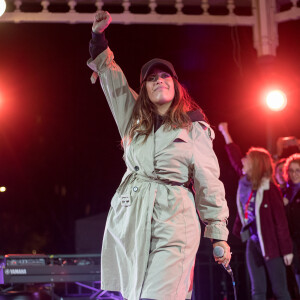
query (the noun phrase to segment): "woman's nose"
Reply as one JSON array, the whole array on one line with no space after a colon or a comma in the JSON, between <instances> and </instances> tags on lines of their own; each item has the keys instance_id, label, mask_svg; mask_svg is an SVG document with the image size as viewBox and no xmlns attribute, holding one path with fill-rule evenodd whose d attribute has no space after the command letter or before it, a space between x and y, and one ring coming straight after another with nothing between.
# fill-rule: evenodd
<instances>
[{"instance_id":1,"label":"woman's nose","mask_svg":"<svg viewBox=\"0 0 300 300\"><path fill-rule=\"evenodd\" d=\"M162 82L162 78L159 76L157 76L156 80L157 84L158 82Z\"/></svg>"}]
</instances>

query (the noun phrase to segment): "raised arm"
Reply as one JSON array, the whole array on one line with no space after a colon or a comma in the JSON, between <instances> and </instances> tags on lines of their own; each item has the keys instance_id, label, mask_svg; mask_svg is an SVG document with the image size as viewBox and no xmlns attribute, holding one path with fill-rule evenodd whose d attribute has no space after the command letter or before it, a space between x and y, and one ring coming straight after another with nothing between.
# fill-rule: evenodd
<instances>
[{"instance_id":1,"label":"raised arm","mask_svg":"<svg viewBox=\"0 0 300 300\"><path fill-rule=\"evenodd\" d=\"M225 140L225 143L228 144L233 143L233 141L228 129L228 124L227 122L223 122L219 124L218 128L219 130L222 134Z\"/></svg>"},{"instance_id":2,"label":"raised arm","mask_svg":"<svg viewBox=\"0 0 300 300\"><path fill-rule=\"evenodd\" d=\"M94 71L92 78L94 83L99 75L100 83L110 108L117 125L117 126L122 139L126 134L137 95L137 93L130 88L123 72L114 60L113 52L109 49L104 30L108 27L111 22L111 15L107 12L101 12L96 14L92 28L92 39L90 42L90 49L91 57L86 64Z\"/></svg>"},{"instance_id":3,"label":"raised arm","mask_svg":"<svg viewBox=\"0 0 300 300\"><path fill-rule=\"evenodd\" d=\"M242 169L243 167L241 159L243 157L240 149L238 145L234 143L228 129L228 124L225 122L223 122L219 124L218 128L219 130L222 134L225 140L226 145L225 146L226 151L228 155L230 162L232 166L238 175L241 176L243 175Z\"/></svg>"}]
</instances>

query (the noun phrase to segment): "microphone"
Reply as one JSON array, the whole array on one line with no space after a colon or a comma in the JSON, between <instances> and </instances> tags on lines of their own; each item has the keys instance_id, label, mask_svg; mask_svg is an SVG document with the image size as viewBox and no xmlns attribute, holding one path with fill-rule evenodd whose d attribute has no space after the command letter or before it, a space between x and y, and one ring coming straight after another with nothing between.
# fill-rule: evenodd
<instances>
[{"instance_id":1,"label":"microphone","mask_svg":"<svg viewBox=\"0 0 300 300\"><path fill-rule=\"evenodd\" d=\"M217 246L213 249L213 253L215 257L222 258L224 255L224 250L221 246ZM227 272L231 275L233 274L233 272L230 266L230 265L227 266L227 268L223 262L222 265Z\"/></svg>"}]
</instances>

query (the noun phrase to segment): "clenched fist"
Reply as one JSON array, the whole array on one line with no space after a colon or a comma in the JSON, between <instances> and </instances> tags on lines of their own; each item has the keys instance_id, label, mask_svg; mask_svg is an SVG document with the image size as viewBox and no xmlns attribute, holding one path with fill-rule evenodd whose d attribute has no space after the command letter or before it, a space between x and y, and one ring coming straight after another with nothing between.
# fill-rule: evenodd
<instances>
[{"instance_id":1,"label":"clenched fist","mask_svg":"<svg viewBox=\"0 0 300 300\"><path fill-rule=\"evenodd\" d=\"M227 122L223 122L219 124L218 127L218 128L221 133L226 132L228 132L228 123Z\"/></svg>"},{"instance_id":2,"label":"clenched fist","mask_svg":"<svg viewBox=\"0 0 300 300\"><path fill-rule=\"evenodd\" d=\"M103 33L104 30L108 27L112 20L111 16L110 15L107 11L100 11L102 12L98 12L95 16L92 28L92 31L95 33Z\"/></svg>"}]
</instances>

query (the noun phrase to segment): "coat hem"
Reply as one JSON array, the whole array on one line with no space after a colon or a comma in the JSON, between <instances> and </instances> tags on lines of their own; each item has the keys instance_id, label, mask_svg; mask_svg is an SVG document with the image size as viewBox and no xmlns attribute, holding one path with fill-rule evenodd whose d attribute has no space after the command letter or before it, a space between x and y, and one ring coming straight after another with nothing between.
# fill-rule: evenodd
<instances>
[{"instance_id":1,"label":"coat hem","mask_svg":"<svg viewBox=\"0 0 300 300\"><path fill-rule=\"evenodd\" d=\"M186 299L190 300L191 298L191 296L189 295L187 295L183 298L182 296L184 295L177 295L179 294L171 295L167 295L169 296L159 294L143 293L141 299L151 299L168 300L181 300Z\"/></svg>"}]
</instances>

